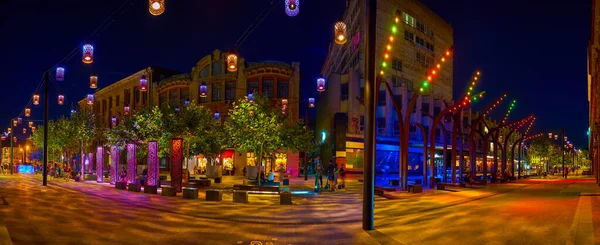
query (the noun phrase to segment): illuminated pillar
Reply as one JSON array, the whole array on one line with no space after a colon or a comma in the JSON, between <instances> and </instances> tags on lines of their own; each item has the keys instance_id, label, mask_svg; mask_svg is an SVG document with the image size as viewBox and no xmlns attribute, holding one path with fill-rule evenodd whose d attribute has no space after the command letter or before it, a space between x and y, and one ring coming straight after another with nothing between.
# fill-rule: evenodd
<instances>
[{"instance_id":1,"label":"illuminated pillar","mask_svg":"<svg viewBox=\"0 0 600 245\"><path fill-rule=\"evenodd\" d=\"M149 141L148 144L148 165L147 174L146 185L149 186L158 186L159 167L158 164L158 143L155 141Z\"/></svg>"},{"instance_id":2,"label":"illuminated pillar","mask_svg":"<svg viewBox=\"0 0 600 245\"><path fill-rule=\"evenodd\" d=\"M95 171L92 170L94 170L93 165L94 165L93 158L93 153L89 153L87 158L88 166L88 173L91 174Z\"/></svg>"},{"instance_id":3,"label":"illuminated pillar","mask_svg":"<svg viewBox=\"0 0 600 245\"><path fill-rule=\"evenodd\" d=\"M182 191L182 175L183 153L183 138L176 138L172 140L172 146L171 177L171 186L176 189L177 193Z\"/></svg>"},{"instance_id":4,"label":"illuminated pillar","mask_svg":"<svg viewBox=\"0 0 600 245\"><path fill-rule=\"evenodd\" d=\"M116 146L112 146L111 149L111 154L110 173L110 184L112 185L116 184L117 179L119 155L118 147Z\"/></svg>"},{"instance_id":5,"label":"illuminated pillar","mask_svg":"<svg viewBox=\"0 0 600 245\"><path fill-rule=\"evenodd\" d=\"M136 167L136 145L132 143L128 143L130 144L127 144L127 168L128 174L127 179L128 177L128 183L136 183L136 174L137 176Z\"/></svg>"},{"instance_id":6,"label":"illuminated pillar","mask_svg":"<svg viewBox=\"0 0 600 245\"><path fill-rule=\"evenodd\" d=\"M104 147L101 146L97 147L96 160L96 170L97 182L99 183L103 183L103 162L104 158L103 153L103 148Z\"/></svg>"}]
</instances>

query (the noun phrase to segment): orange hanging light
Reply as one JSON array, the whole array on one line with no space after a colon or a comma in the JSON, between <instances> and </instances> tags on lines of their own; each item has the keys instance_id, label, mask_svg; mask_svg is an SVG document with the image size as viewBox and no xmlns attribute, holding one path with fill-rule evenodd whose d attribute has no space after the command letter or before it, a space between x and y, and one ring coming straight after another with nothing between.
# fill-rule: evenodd
<instances>
[{"instance_id":1,"label":"orange hanging light","mask_svg":"<svg viewBox=\"0 0 600 245\"><path fill-rule=\"evenodd\" d=\"M64 96L63 94L59 94L58 97L58 103L59 105L63 105L64 103Z\"/></svg>"},{"instance_id":2,"label":"orange hanging light","mask_svg":"<svg viewBox=\"0 0 600 245\"><path fill-rule=\"evenodd\" d=\"M233 72L237 71L237 68L238 58L236 54L232 52L227 57L227 62L228 68L227 66L228 71Z\"/></svg>"},{"instance_id":3,"label":"orange hanging light","mask_svg":"<svg viewBox=\"0 0 600 245\"><path fill-rule=\"evenodd\" d=\"M149 0L149 13L155 16L161 15L165 10L165 0Z\"/></svg>"},{"instance_id":4,"label":"orange hanging light","mask_svg":"<svg viewBox=\"0 0 600 245\"><path fill-rule=\"evenodd\" d=\"M97 88L98 84L98 78L96 74L94 73L93 72L90 76L90 88L94 89Z\"/></svg>"},{"instance_id":5,"label":"orange hanging light","mask_svg":"<svg viewBox=\"0 0 600 245\"><path fill-rule=\"evenodd\" d=\"M33 98L33 104L35 105L39 105L40 97L41 96L37 93L34 93Z\"/></svg>"},{"instance_id":6,"label":"orange hanging light","mask_svg":"<svg viewBox=\"0 0 600 245\"><path fill-rule=\"evenodd\" d=\"M339 44L341 45L346 43L347 41L346 25L345 23L340 21L341 22L337 22L334 26L335 39L335 43Z\"/></svg>"},{"instance_id":7,"label":"orange hanging light","mask_svg":"<svg viewBox=\"0 0 600 245\"><path fill-rule=\"evenodd\" d=\"M28 127L31 128L33 127L33 122L31 121L28 122Z\"/></svg>"},{"instance_id":8,"label":"orange hanging light","mask_svg":"<svg viewBox=\"0 0 600 245\"><path fill-rule=\"evenodd\" d=\"M26 107L24 113L25 117L29 117L30 115L30 108Z\"/></svg>"}]
</instances>

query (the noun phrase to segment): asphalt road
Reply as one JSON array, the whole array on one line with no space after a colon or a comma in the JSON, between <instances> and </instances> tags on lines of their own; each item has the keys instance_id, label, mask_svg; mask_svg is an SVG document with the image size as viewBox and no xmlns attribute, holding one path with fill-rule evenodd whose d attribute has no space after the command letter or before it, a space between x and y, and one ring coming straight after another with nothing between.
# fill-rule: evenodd
<instances>
[{"instance_id":1,"label":"asphalt road","mask_svg":"<svg viewBox=\"0 0 600 245\"><path fill-rule=\"evenodd\" d=\"M47 187L42 187L39 178L18 176L0 176L0 195L8 204L0 206L0 216L14 244L260 244L396 244L592 244L600 233L594 224L600 222L600 215L596 215L600 200L595 196L579 197L581 192L592 192L598 189L592 182L555 181L529 181L517 184L493 185L480 189L459 189L455 192L433 191L421 194L394 193L389 199L377 197L376 202L376 230L368 232L361 231L361 204L360 183L349 183L347 192L324 193L317 196L295 197L295 206L279 206L272 197L259 197L250 200L252 204L233 204L227 195L220 203L212 203L201 200L188 200L122 191L96 184L53 182Z\"/></svg>"}]
</instances>

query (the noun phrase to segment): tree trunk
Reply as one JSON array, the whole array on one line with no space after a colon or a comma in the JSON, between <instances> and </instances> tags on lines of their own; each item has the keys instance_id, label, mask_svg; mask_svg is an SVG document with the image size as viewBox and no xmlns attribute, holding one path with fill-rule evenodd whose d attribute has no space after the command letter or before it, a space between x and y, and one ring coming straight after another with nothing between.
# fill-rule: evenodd
<instances>
[{"instance_id":1,"label":"tree trunk","mask_svg":"<svg viewBox=\"0 0 600 245\"><path fill-rule=\"evenodd\" d=\"M263 146L263 144L261 144L260 147L260 153L258 157L258 168L259 166L258 173L258 179L257 177L258 182L258 186L261 186L261 177L262 169L261 171L262 163Z\"/></svg>"}]
</instances>

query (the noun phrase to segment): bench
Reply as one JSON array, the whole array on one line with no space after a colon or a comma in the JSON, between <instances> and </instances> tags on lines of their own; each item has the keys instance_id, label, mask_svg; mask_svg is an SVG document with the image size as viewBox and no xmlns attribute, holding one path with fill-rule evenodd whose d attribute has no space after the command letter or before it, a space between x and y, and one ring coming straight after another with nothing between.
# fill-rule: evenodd
<instances>
[{"instance_id":1,"label":"bench","mask_svg":"<svg viewBox=\"0 0 600 245\"><path fill-rule=\"evenodd\" d=\"M284 180L283 178L282 184L285 185L289 185L289 179L285 178Z\"/></svg>"},{"instance_id":2,"label":"bench","mask_svg":"<svg viewBox=\"0 0 600 245\"><path fill-rule=\"evenodd\" d=\"M280 205L292 205L292 196L291 192L287 191L280 191L278 186L264 186L242 185L234 185L233 202L240 203L248 203L248 194L270 194L279 195L280 201Z\"/></svg>"},{"instance_id":3,"label":"bench","mask_svg":"<svg viewBox=\"0 0 600 245\"><path fill-rule=\"evenodd\" d=\"M158 190L157 186L152 186L144 185L144 193L151 194L157 194L157 188Z\"/></svg>"},{"instance_id":4,"label":"bench","mask_svg":"<svg viewBox=\"0 0 600 245\"><path fill-rule=\"evenodd\" d=\"M439 190L445 190L446 188L446 184L439 182L438 182L436 186L436 189Z\"/></svg>"},{"instance_id":5,"label":"bench","mask_svg":"<svg viewBox=\"0 0 600 245\"><path fill-rule=\"evenodd\" d=\"M259 192L266 192L279 193L279 187L277 186L265 186L245 185L234 185L233 187L234 191L251 191L251 193L255 193L259 194Z\"/></svg>"},{"instance_id":6,"label":"bench","mask_svg":"<svg viewBox=\"0 0 600 245\"><path fill-rule=\"evenodd\" d=\"M184 187L203 188L212 186L211 185L211 180L207 179L201 179L197 180L192 180L183 183L183 187Z\"/></svg>"},{"instance_id":7,"label":"bench","mask_svg":"<svg viewBox=\"0 0 600 245\"><path fill-rule=\"evenodd\" d=\"M417 184L418 185L408 185L408 192L411 193L422 193L422 186Z\"/></svg>"},{"instance_id":8,"label":"bench","mask_svg":"<svg viewBox=\"0 0 600 245\"><path fill-rule=\"evenodd\" d=\"M97 179L96 176L97 175L91 174L84 174L84 180L95 180Z\"/></svg>"},{"instance_id":9,"label":"bench","mask_svg":"<svg viewBox=\"0 0 600 245\"><path fill-rule=\"evenodd\" d=\"M127 183L125 182L116 182L115 184L115 188L121 190L125 190L127 186Z\"/></svg>"},{"instance_id":10,"label":"bench","mask_svg":"<svg viewBox=\"0 0 600 245\"><path fill-rule=\"evenodd\" d=\"M184 187L186 188L182 188L183 193L182 194L183 198L186 199L197 199L198 197L198 188Z\"/></svg>"},{"instance_id":11,"label":"bench","mask_svg":"<svg viewBox=\"0 0 600 245\"><path fill-rule=\"evenodd\" d=\"M139 192L141 191L141 187L139 183L129 183L128 186L128 191L135 192Z\"/></svg>"},{"instance_id":12,"label":"bench","mask_svg":"<svg viewBox=\"0 0 600 245\"><path fill-rule=\"evenodd\" d=\"M176 196L176 189L174 187L170 186L162 186L162 191L161 195L164 196L170 196L172 197Z\"/></svg>"},{"instance_id":13,"label":"bench","mask_svg":"<svg viewBox=\"0 0 600 245\"><path fill-rule=\"evenodd\" d=\"M236 203L248 203L248 191L244 190L234 190L233 195L233 202Z\"/></svg>"},{"instance_id":14,"label":"bench","mask_svg":"<svg viewBox=\"0 0 600 245\"><path fill-rule=\"evenodd\" d=\"M396 189L394 188L387 188L379 186L375 186L374 189L374 194L379 196L383 196L384 195L386 191L396 191Z\"/></svg>"},{"instance_id":15,"label":"bench","mask_svg":"<svg viewBox=\"0 0 600 245\"><path fill-rule=\"evenodd\" d=\"M389 180L389 186L399 186L399 180Z\"/></svg>"},{"instance_id":16,"label":"bench","mask_svg":"<svg viewBox=\"0 0 600 245\"><path fill-rule=\"evenodd\" d=\"M218 190L206 190L206 201L221 201L222 199L222 191Z\"/></svg>"}]
</instances>

